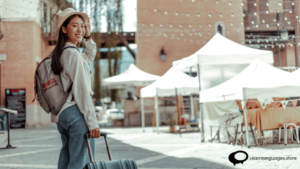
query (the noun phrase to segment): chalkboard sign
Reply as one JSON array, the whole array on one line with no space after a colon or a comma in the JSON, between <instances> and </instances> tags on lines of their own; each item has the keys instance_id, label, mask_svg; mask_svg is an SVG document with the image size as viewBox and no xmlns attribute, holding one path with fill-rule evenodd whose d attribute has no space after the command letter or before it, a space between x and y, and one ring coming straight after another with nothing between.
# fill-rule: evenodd
<instances>
[{"instance_id":1,"label":"chalkboard sign","mask_svg":"<svg viewBox=\"0 0 300 169\"><path fill-rule=\"evenodd\" d=\"M11 114L10 117L10 128L25 128L26 120L26 94L25 89L7 89L5 90L6 94L6 108L18 111L18 113L17 115Z\"/></svg>"}]
</instances>

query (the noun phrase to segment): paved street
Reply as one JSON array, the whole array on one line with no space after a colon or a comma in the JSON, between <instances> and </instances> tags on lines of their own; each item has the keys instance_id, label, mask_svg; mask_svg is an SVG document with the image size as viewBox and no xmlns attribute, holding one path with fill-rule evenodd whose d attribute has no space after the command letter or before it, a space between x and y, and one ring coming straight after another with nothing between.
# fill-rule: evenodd
<instances>
[{"instance_id":1,"label":"paved street","mask_svg":"<svg viewBox=\"0 0 300 169\"><path fill-rule=\"evenodd\" d=\"M152 133L152 128L147 128L144 134L140 128L104 128L100 130L109 133L108 139L113 158L116 159L134 159L138 165L139 169L156 169L160 168L175 169L217 168L265 168L299 168L300 164L300 155L299 146L296 144L286 146L277 144L260 147L242 148L239 146L233 146L221 143L200 143L200 137L199 133L184 133L181 138L178 134L160 133L159 135ZM12 130L11 135L12 145L17 147L16 149L4 150L0 150L0 169L43 168L56 168L61 144L60 136L56 129L56 124L36 129L18 129ZM245 150L249 155L249 159L242 164L236 164L236 166L229 162L228 158L229 154L239 150ZM103 139L97 139L96 145L97 151L97 160L108 160ZM297 157L297 160L288 160L274 161L262 160L258 161L250 160L250 157ZM241 160L245 158L244 154L239 154L235 157ZM4 147L6 142L2 142L1 147Z\"/></svg>"}]
</instances>

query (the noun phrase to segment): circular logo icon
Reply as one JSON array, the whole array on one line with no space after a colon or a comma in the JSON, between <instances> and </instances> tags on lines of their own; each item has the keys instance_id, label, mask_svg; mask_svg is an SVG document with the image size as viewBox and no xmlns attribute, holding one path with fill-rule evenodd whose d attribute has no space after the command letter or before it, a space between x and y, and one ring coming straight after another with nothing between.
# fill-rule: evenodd
<instances>
[{"instance_id":1,"label":"circular logo icon","mask_svg":"<svg viewBox=\"0 0 300 169\"><path fill-rule=\"evenodd\" d=\"M248 158L248 154L244 151L237 151L232 153L231 153L228 158L230 162L234 164L235 165L239 163L243 164ZM235 157L236 153L237 155L238 153L242 153L246 155L246 158L242 160L237 160Z\"/></svg>"}]
</instances>

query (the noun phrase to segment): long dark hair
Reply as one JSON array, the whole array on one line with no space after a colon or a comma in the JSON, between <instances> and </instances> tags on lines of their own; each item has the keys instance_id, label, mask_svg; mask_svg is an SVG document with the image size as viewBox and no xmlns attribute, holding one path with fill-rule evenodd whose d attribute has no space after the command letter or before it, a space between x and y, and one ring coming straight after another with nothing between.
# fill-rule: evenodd
<instances>
[{"instance_id":1,"label":"long dark hair","mask_svg":"<svg viewBox=\"0 0 300 169\"><path fill-rule=\"evenodd\" d=\"M51 55L52 59L53 57L51 67L54 74L58 74L59 75L63 69L63 67L60 61L61 53L63 48L66 44L67 40L67 36L63 33L62 29L63 25L66 29L67 27L67 26L72 19L77 16L81 18L84 21L83 17L81 15L75 14L76 15L72 15L66 19L59 30L59 32L57 44L53 51L52 51Z\"/></svg>"}]
</instances>

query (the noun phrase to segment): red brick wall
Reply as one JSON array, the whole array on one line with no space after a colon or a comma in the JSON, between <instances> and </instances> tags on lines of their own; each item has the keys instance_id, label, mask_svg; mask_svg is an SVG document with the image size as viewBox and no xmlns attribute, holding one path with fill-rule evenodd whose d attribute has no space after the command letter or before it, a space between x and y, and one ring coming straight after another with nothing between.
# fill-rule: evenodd
<instances>
[{"instance_id":1,"label":"red brick wall","mask_svg":"<svg viewBox=\"0 0 300 169\"><path fill-rule=\"evenodd\" d=\"M42 57L44 56L43 52L45 48L43 43L41 31L40 27L34 22L29 21L25 22L3 22L2 26L2 30L4 37L0 42L0 46L5 45L5 47L0 49L0 53L6 53L6 60L1 62L1 106L5 106L5 88L26 88L26 105L33 105L32 100L34 96L34 72L36 68L36 56ZM36 101L34 104L38 104Z\"/></svg>"},{"instance_id":2,"label":"red brick wall","mask_svg":"<svg viewBox=\"0 0 300 169\"><path fill-rule=\"evenodd\" d=\"M172 66L172 62L182 58L187 57L195 52L205 45L204 41L208 42L215 35L215 22L222 21L225 25L226 33L226 37L239 43L244 42L244 25L242 24L243 20L243 10L240 1L232 1L230 6L228 1L217 1L220 3L211 0L205 1L179 0L137 0L137 18L138 26L136 39L137 47L137 56L136 63L138 67L147 72L158 75L162 75ZM160 59L160 51L163 46L167 56L166 61L162 62ZM191 37L189 33L194 32L200 32L202 36L193 34ZM190 13L188 18L185 13ZM153 12L155 8L158 12ZM190 23L193 27L188 27ZM180 36L182 32L185 36ZM167 38L162 35L167 34ZM163 12L168 11L167 15ZM196 16L199 12L200 17ZM207 16L210 12L211 17ZM176 11L179 15L175 15ZM219 17L221 13L223 17ZM232 22L234 26L230 26ZM163 27L159 26L163 23ZM168 25L172 24L172 28ZM198 27L200 23L202 27ZM182 24L182 28L178 27ZM174 39L170 39L173 35ZM176 39L180 37L180 41ZM153 26L150 25L152 22Z\"/></svg>"}]
</instances>

